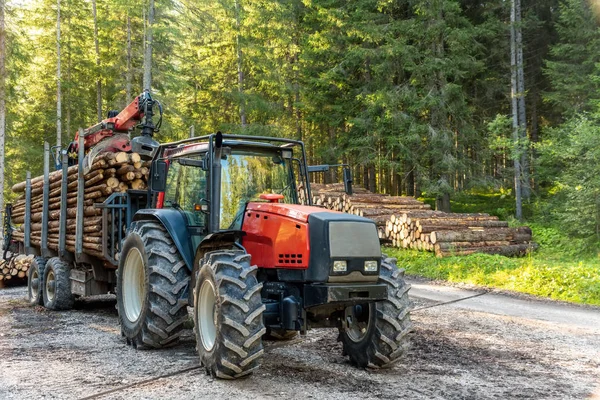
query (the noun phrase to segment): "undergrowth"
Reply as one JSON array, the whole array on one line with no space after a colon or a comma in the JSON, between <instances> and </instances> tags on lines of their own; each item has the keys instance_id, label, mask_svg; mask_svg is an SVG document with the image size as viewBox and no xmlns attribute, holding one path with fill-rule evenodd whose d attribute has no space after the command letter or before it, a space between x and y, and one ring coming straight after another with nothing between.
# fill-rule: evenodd
<instances>
[{"instance_id":1,"label":"undergrowth","mask_svg":"<svg viewBox=\"0 0 600 400\"><path fill-rule=\"evenodd\" d=\"M477 254L439 258L432 253L401 249L383 248L384 252L398 259L398 265L406 269L407 274L418 275L433 279L474 284L519 292L571 302L594 305L600 305L600 255L597 250L597 245L585 239L580 239L566 236L559 227L547 222L520 222L509 217L512 211L510 199L500 193L463 195L452 206L452 212L487 212L509 221L511 226L527 225L532 228L534 241L540 245L538 250L522 258L512 258L496 255Z\"/></svg>"}]
</instances>

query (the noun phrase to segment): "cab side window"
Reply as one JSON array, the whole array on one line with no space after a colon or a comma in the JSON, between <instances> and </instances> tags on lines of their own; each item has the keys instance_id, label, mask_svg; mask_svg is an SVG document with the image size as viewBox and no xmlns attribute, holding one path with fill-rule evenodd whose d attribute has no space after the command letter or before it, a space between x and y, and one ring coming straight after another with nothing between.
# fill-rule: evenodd
<instances>
[{"instance_id":1,"label":"cab side window","mask_svg":"<svg viewBox=\"0 0 600 400\"><path fill-rule=\"evenodd\" d=\"M164 207L179 209L185 214L189 224L193 226L205 226L206 222L205 215L196 208L205 203L202 202L206 197L206 172L199 167L180 164L177 159L172 159L167 174L167 182L164 200Z\"/></svg>"}]
</instances>

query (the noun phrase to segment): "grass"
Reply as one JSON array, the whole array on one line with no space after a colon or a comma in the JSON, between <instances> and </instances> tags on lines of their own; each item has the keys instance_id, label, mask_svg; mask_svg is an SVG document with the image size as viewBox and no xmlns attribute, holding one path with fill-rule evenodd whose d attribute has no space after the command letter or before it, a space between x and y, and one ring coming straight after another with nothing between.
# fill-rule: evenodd
<instances>
[{"instance_id":1,"label":"grass","mask_svg":"<svg viewBox=\"0 0 600 400\"><path fill-rule=\"evenodd\" d=\"M398 265L406 269L407 274L423 276L428 278L486 286L546 297L553 299L600 306L600 254L592 252L586 240L565 237L559 227L531 222L524 222L533 229L534 239L540 246L539 250L523 258L508 258L503 256L479 254L438 258L432 253L398 249L384 248L385 253L398 259ZM453 212L487 212L503 219L509 219L511 225L522 225L517 221L511 220L508 214L511 210L510 197L499 194L490 194L481 193L472 195L462 195L452 206Z\"/></svg>"}]
</instances>

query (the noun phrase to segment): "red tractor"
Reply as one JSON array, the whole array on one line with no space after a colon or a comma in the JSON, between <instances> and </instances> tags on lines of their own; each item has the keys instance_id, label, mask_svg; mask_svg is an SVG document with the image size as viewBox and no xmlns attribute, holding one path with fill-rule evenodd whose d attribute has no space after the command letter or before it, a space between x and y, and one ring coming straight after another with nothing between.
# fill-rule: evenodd
<instances>
[{"instance_id":1,"label":"red tractor","mask_svg":"<svg viewBox=\"0 0 600 400\"><path fill-rule=\"evenodd\" d=\"M359 367L387 367L394 363L404 351L410 329L408 287L393 259L382 257L376 224L369 219L299 204L298 190L305 190L304 198L311 199L303 142L278 138L217 134L161 145L154 156L151 180L152 205L136 213L122 248L117 280L118 306L123 335L134 346L161 347L175 342L187 317L186 305L193 306L197 346L202 364L210 374L223 378L238 378L249 374L259 366L263 352L262 339L264 335L287 338L314 328L338 328L344 352Z\"/></svg>"},{"instance_id":2,"label":"red tractor","mask_svg":"<svg viewBox=\"0 0 600 400\"><path fill-rule=\"evenodd\" d=\"M113 194L96 207L102 209L102 251L84 255L81 250L83 223L78 217L74 252L60 239L57 249L47 245L48 199L44 200L41 241L31 240L31 183L27 181L23 242L10 240L11 226L7 226L7 241L14 253L36 254L29 278L29 295L31 304L43 304L52 310L71 307L74 297L116 292L121 332L133 347L160 348L176 343L188 318L188 306L193 307L197 346L201 363L212 376L231 379L249 375L259 366L263 355L263 336L286 339L314 328L337 328L344 353L356 367L390 367L405 352L410 328L408 286L394 260L382 255L375 223L368 219L312 206L308 172L327 169L307 167L304 143L281 138L215 134L160 145L151 138L157 127L152 123L154 100L143 93L128 112L123 112L84 132L79 141L78 198L83 199L83 148L108 144L118 150L128 146L151 159L149 190ZM122 121L139 121L143 133L129 142L127 136L119 138L119 126L129 131L136 123ZM60 232L66 233L66 210L61 209ZM66 195L66 151L63 155L63 190ZM44 179L44 193L49 190L47 170ZM346 183L351 190L351 175L344 173ZM300 198L308 199L308 205L300 205Z\"/></svg>"}]
</instances>

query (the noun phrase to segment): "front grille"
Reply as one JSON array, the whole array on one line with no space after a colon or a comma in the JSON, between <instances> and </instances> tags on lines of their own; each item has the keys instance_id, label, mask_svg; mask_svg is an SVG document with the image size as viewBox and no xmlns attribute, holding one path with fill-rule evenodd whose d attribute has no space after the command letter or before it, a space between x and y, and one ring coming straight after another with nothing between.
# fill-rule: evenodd
<instances>
[{"instance_id":1,"label":"front grille","mask_svg":"<svg viewBox=\"0 0 600 400\"><path fill-rule=\"evenodd\" d=\"M329 227L330 256L333 258L356 258L377 259L381 257L381 252L379 240L375 224L368 222L346 221L330 221Z\"/></svg>"}]
</instances>

